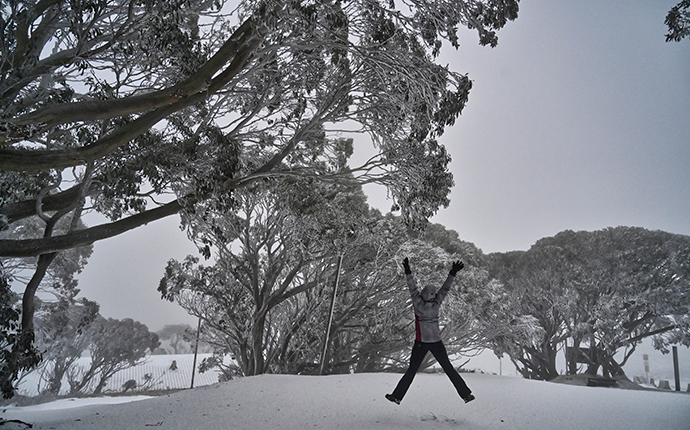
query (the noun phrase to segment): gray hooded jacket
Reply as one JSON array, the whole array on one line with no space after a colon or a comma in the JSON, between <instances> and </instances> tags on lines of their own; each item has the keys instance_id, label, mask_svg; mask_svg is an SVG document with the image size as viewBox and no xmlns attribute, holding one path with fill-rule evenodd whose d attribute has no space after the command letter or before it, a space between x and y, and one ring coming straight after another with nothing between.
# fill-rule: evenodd
<instances>
[{"instance_id":1,"label":"gray hooded jacket","mask_svg":"<svg viewBox=\"0 0 690 430\"><path fill-rule=\"evenodd\" d=\"M418 290L416 282L412 274L407 274L406 279L412 300L415 313L416 340L426 343L432 343L441 341L439 322L439 312L440 306L447 295L454 280L455 276L449 275L440 290L436 291L436 287L429 285L425 286L421 292Z\"/></svg>"}]
</instances>

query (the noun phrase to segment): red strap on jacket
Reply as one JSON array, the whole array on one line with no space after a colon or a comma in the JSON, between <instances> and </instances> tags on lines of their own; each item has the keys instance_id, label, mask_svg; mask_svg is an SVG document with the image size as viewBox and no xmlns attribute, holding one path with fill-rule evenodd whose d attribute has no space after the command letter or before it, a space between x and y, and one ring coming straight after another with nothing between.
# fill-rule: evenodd
<instances>
[{"instance_id":1,"label":"red strap on jacket","mask_svg":"<svg viewBox=\"0 0 690 430\"><path fill-rule=\"evenodd\" d=\"M417 314L415 314L415 331L416 335L415 339L418 341L421 341L421 332L419 318Z\"/></svg>"}]
</instances>

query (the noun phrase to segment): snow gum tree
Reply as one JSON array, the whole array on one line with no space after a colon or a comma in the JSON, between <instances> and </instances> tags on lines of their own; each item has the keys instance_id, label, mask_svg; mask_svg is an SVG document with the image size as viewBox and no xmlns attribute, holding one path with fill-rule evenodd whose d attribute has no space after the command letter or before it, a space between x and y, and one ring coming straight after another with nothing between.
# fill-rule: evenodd
<instances>
[{"instance_id":1,"label":"snow gum tree","mask_svg":"<svg viewBox=\"0 0 690 430\"><path fill-rule=\"evenodd\" d=\"M362 220L348 246L340 252L343 258L336 295L333 281L323 285L323 300L313 314L311 325L313 330L324 335L327 331L331 307L333 302L333 316L329 334L326 355L322 358L317 355L323 351L325 336L321 336L317 344L313 345L318 360L323 360L323 373L341 373L379 371L397 367L400 352L409 344L410 321L405 296L398 294L404 282L396 257L398 248L408 239L404 223L397 217L390 214L384 216L376 210L371 210Z\"/></svg>"},{"instance_id":2,"label":"snow gum tree","mask_svg":"<svg viewBox=\"0 0 690 430\"><path fill-rule=\"evenodd\" d=\"M148 353L152 352L160 344L156 334L149 331L147 326L143 324L128 318L121 320L99 317L90 326L88 332L90 337L89 350L91 358L91 365L86 369L79 369L71 368L67 375L70 386L70 395L83 394L93 386L92 394L100 394L111 377L120 370L140 364Z\"/></svg>"},{"instance_id":3,"label":"snow gum tree","mask_svg":"<svg viewBox=\"0 0 690 430\"><path fill-rule=\"evenodd\" d=\"M41 377L47 384L43 392L58 395L62 387L63 378L88 347L92 339L88 330L98 316L99 305L95 302L84 299L75 299L76 292L72 291L70 295L64 294L55 301L49 302L41 302L38 307L36 319L36 346L42 354L43 362L40 369Z\"/></svg>"},{"instance_id":4,"label":"snow gum tree","mask_svg":"<svg viewBox=\"0 0 690 430\"><path fill-rule=\"evenodd\" d=\"M581 339L588 344L588 354L584 354L588 373L596 373L600 367L605 375L617 376L623 374L622 368L641 340L651 338L656 348L666 352L669 344L689 345L690 326L688 316L690 309L690 238L686 236L637 228L618 227L590 233L564 232L554 238L571 260L580 266L579 282L573 284L574 309L579 309L579 326L569 322L576 349ZM625 349L619 362L614 356L619 349ZM586 306L576 305L583 300L588 301Z\"/></svg>"},{"instance_id":5,"label":"snow gum tree","mask_svg":"<svg viewBox=\"0 0 690 430\"><path fill-rule=\"evenodd\" d=\"M204 343L200 342L196 345L196 331L190 326L186 324L176 324L174 325L166 325L160 330L155 333L159 336L160 346L152 353L157 354L192 354L197 349L199 353L208 353L213 351Z\"/></svg>"},{"instance_id":6,"label":"snow gum tree","mask_svg":"<svg viewBox=\"0 0 690 430\"><path fill-rule=\"evenodd\" d=\"M497 324L518 331L498 338L493 348L497 354L508 353L512 362L525 378L550 380L559 375L556 365L556 356L567 336L565 324L566 301L568 297L567 286L560 282L566 261L550 251L534 247L528 252L520 251L502 254L493 254L489 256L492 263L491 276L497 279L504 290L502 294L506 312L489 315ZM525 315L538 325L539 330L524 330ZM522 335L523 342L513 344Z\"/></svg>"},{"instance_id":7,"label":"snow gum tree","mask_svg":"<svg viewBox=\"0 0 690 430\"><path fill-rule=\"evenodd\" d=\"M568 372L577 373L578 361L585 363L587 373L596 374L600 370L606 376L624 375L622 368L642 339L651 338L656 348L666 352L669 344L689 344L690 326L688 318L690 310L690 237L626 226L591 232L564 231L553 237L541 239L527 251L491 255L491 274L502 283L507 302L513 304L502 318L513 318L519 315L532 317L538 324L541 333L536 341L520 343L518 348L503 347L526 378L551 379L559 374L555 363L556 353L567 345L573 353L568 356ZM622 349L622 359L615 356Z\"/></svg>"},{"instance_id":8,"label":"snow gum tree","mask_svg":"<svg viewBox=\"0 0 690 430\"><path fill-rule=\"evenodd\" d=\"M254 184L233 194L238 212L207 211L189 220L193 238L206 255L216 254L215 264L207 267L200 264L197 258L189 256L183 263L171 259L159 288L164 297L178 302L191 313L201 318L204 340L212 344L222 354L230 353L237 359L245 375L254 375L274 371L285 371L279 359L287 355L292 339L309 321L313 310L324 300L320 290L311 292L334 275L338 250L344 250L349 236L353 235L368 209L361 188L322 182L308 177L280 181L272 180Z\"/></svg>"},{"instance_id":9,"label":"snow gum tree","mask_svg":"<svg viewBox=\"0 0 690 430\"><path fill-rule=\"evenodd\" d=\"M13 392L12 382L18 378L20 372L32 369L40 363L40 355L32 343L34 337L21 336L20 313L18 304L19 298L11 289L7 278L0 272L0 356L2 360L0 364L0 373L3 397L9 398Z\"/></svg>"},{"instance_id":10,"label":"snow gum tree","mask_svg":"<svg viewBox=\"0 0 690 430\"><path fill-rule=\"evenodd\" d=\"M45 376L50 381L48 390L59 389L60 379L57 374L63 373L73 360L72 355L78 355L86 346L80 346L81 350L77 352L72 347L71 342L75 340L70 334L72 330L66 327L72 305L76 305L75 297L79 292L75 275L83 269L92 250L90 245L67 250L56 255L51 264L42 271L32 272L39 260L35 257L7 258L0 258L0 273L10 282L26 283L26 290L31 295L41 291L43 300L36 299L23 303L19 302L18 315L37 312L37 317L46 323L37 329L37 333L17 331L11 338L15 344L8 349L14 357L25 355L24 361L38 362L39 356L50 361L49 370L44 366ZM25 219L12 224L5 232L0 232L0 236L11 235L18 237L30 237L40 233L42 220ZM67 220L61 219L54 227L54 232L66 232L69 228ZM12 385L4 385L3 395L8 396L12 393ZM85 300L79 301L88 309L92 303ZM39 344L35 349L32 343L35 335ZM18 302L8 301L5 305L14 307ZM46 330L51 333L46 341ZM16 358L6 357L11 362ZM26 367L17 370L30 370Z\"/></svg>"},{"instance_id":11,"label":"snow gum tree","mask_svg":"<svg viewBox=\"0 0 690 430\"><path fill-rule=\"evenodd\" d=\"M0 223L3 228L30 216L45 223L41 233L29 238L12 236L0 239L0 257L37 257L37 280L59 252L105 239L173 214L195 210L195 206L215 195L224 204L231 192L268 176L306 175L323 178L346 174L361 182L374 181L387 185L406 222L418 225L447 202L452 179L447 170L448 155L438 140L446 126L452 125L466 103L471 84L469 78L434 62L444 40L458 48L457 27L464 26L477 31L481 45L496 46L496 32L518 14L518 0L430 0L394 2L379 0L325 1L247 0L225 7L222 1L180 0L7 0L0 11L0 173ZM334 157L339 128L368 134L375 147L375 156L363 165L337 170L324 161ZM63 216L75 220L91 209L107 216L111 222L79 230L74 222L70 231L58 234L52 227ZM27 337L33 329L33 290L27 286L23 299L22 330Z\"/></svg>"}]
</instances>

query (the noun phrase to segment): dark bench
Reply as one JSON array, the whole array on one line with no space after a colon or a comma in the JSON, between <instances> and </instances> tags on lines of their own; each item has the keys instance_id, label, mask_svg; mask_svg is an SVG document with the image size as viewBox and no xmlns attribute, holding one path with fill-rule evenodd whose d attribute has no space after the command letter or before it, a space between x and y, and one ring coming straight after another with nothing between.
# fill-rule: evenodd
<instances>
[{"instance_id":1,"label":"dark bench","mask_svg":"<svg viewBox=\"0 0 690 430\"><path fill-rule=\"evenodd\" d=\"M588 379L587 386L598 387L617 387L618 383L615 379L602 377L589 377Z\"/></svg>"}]
</instances>

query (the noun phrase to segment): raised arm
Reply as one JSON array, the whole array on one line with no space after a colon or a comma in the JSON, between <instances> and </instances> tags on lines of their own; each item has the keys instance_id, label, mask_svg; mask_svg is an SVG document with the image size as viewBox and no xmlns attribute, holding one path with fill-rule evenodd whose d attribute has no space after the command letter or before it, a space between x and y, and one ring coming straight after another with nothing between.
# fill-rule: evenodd
<instances>
[{"instance_id":1,"label":"raised arm","mask_svg":"<svg viewBox=\"0 0 690 430\"><path fill-rule=\"evenodd\" d=\"M409 289L411 298L415 305L419 305L422 301L421 294L418 288L415 280L412 274L411 269L409 263L409 259L406 257L403 261L403 265L405 272L407 285Z\"/></svg>"},{"instance_id":2,"label":"raised arm","mask_svg":"<svg viewBox=\"0 0 690 430\"><path fill-rule=\"evenodd\" d=\"M462 270L465 264L460 261L455 261L452 263L452 267L446 280L437 294L436 299L439 304L444 300L448 293L458 271Z\"/></svg>"}]
</instances>

